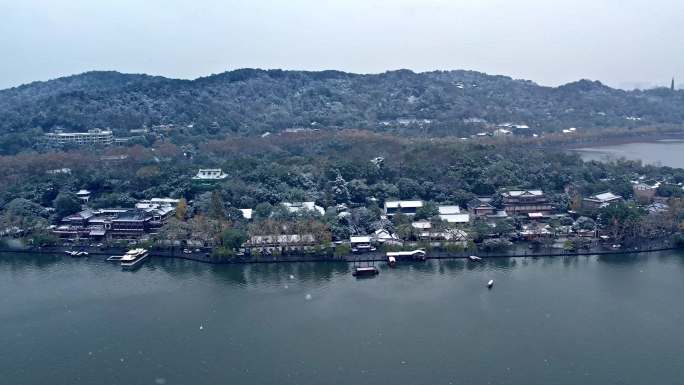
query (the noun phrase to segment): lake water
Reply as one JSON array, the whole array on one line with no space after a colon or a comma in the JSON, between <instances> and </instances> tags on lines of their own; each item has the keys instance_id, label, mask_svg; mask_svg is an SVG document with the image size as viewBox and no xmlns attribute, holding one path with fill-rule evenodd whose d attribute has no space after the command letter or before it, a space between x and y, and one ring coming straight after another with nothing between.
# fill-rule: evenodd
<instances>
[{"instance_id":1,"label":"lake water","mask_svg":"<svg viewBox=\"0 0 684 385\"><path fill-rule=\"evenodd\" d=\"M583 148L572 150L579 152L583 159L587 161L592 160L596 160L600 161L623 158L631 160L641 160L647 164L684 168L684 140L660 140L662 141L635 143L631 143L615 145Z\"/></svg>"},{"instance_id":2,"label":"lake water","mask_svg":"<svg viewBox=\"0 0 684 385\"><path fill-rule=\"evenodd\" d=\"M127 272L93 257L85 260L59 256L0 256L0 384L101 384L496 384L682 384L684 372L684 304L684 253L665 252L649 254L581 257L496 259L481 264L459 260L406 265L391 270L382 265L379 277L355 280L346 264L309 263L235 266L215 266L179 260L153 259L136 272ZM490 278L496 281L492 291L484 287Z\"/></svg>"}]
</instances>

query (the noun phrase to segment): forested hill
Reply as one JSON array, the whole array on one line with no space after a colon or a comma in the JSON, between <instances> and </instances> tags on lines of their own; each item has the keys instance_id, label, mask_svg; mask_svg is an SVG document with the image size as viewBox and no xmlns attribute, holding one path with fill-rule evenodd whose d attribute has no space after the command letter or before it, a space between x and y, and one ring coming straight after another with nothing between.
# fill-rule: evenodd
<instances>
[{"instance_id":1,"label":"forested hill","mask_svg":"<svg viewBox=\"0 0 684 385\"><path fill-rule=\"evenodd\" d=\"M532 82L468 71L443 71L420 73L403 70L367 75L330 71L319 72L241 69L190 81L143 75L122 74L115 72L91 72L44 82L38 82L0 91L0 135L6 141L28 133L48 132L58 127L67 129L112 128L119 134L126 130L159 124L190 126L188 135L257 134L291 128L356 128L376 130L400 130L407 133L414 131L424 135L468 135L502 123L526 125L537 131L551 131L572 127L590 128L615 127L684 122L684 93L663 88L643 91L627 91L610 88L598 82L583 80L557 87L543 87Z\"/></svg>"}]
</instances>

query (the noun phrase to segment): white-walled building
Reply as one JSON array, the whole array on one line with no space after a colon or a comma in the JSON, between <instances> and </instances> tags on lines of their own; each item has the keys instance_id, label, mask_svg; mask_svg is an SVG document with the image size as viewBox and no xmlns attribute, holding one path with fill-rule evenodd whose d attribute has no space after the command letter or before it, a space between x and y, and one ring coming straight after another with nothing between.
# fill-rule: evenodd
<instances>
[{"instance_id":1,"label":"white-walled building","mask_svg":"<svg viewBox=\"0 0 684 385\"><path fill-rule=\"evenodd\" d=\"M219 181L227 178L229 176L220 169L199 169L197 174L192 178L195 181L204 182Z\"/></svg>"},{"instance_id":2,"label":"white-walled building","mask_svg":"<svg viewBox=\"0 0 684 385\"><path fill-rule=\"evenodd\" d=\"M48 133L44 135L50 143L64 145L64 144L87 145L110 145L114 143L114 136L111 130L92 129L85 132L64 132L60 130L53 133Z\"/></svg>"}]
</instances>

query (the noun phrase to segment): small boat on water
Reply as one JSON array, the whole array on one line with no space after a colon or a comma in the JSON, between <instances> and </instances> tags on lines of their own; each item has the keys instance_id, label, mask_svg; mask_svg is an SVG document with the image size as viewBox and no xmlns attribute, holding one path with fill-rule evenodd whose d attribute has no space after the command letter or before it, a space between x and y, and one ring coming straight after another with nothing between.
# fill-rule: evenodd
<instances>
[{"instance_id":1,"label":"small boat on water","mask_svg":"<svg viewBox=\"0 0 684 385\"><path fill-rule=\"evenodd\" d=\"M391 267L395 267L397 263L396 257L392 256L389 256L388 259L388 265Z\"/></svg>"},{"instance_id":2,"label":"small boat on water","mask_svg":"<svg viewBox=\"0 0 684 385\"><path fill-rule=\"evenodd\" d=\"M73 257L88 256L89 254L88 252L84 251L65 251L66 254L71 256Z\"/></svg>"},{"instance_id":3,"label":"small boat on water","mask_svg":"<svg viewBox=\"0 0 684 385\"><path fill-rule=\"evenodd\" d=\"M492 288L494 284L494 280L489 280L487 284L487 286L490 290Z\"/></svg>"},{"instance_id":4,"label":"small boat on water","mask_svg":"<svg viewBox=\"0 0 684 385\"><path fill-rule=\"evenodd\" d=\"M477 256L472 255L467 258L471 261L480 261L483 259Z\"/></svg>"},{"instance_id":5,"label":"small boat on water","mask_svg":"<svg viewBox=\"0 0 684 385\"><path fill-rule=\"evenodd\" d=\"M372 266L368 266L364 267L356 267L352 273L352 275L356 277L373 276L379 274L379 270L376 267Z\"/></svg>"}]
</instances>

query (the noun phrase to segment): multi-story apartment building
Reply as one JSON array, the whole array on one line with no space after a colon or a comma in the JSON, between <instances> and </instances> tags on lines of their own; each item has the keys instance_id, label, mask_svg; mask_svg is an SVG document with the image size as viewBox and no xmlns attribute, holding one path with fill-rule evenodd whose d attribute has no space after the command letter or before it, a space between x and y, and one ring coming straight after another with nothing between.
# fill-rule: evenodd
<instances>
[{"instance_id":1,"label":"multi-story apartment building","mask_svg":"<svg viewBox=\"0 0 684 385\"><path fill-rule=\"evenodd\" d=\"M64 132L60 130L53 133L49 133L45 135L49 143L61 145L69 144L82 145L110 145L114 143L114 136L111 130L92 129L85 132Z\"/></svg>"}]
</instances>

